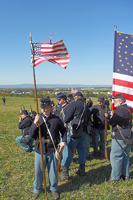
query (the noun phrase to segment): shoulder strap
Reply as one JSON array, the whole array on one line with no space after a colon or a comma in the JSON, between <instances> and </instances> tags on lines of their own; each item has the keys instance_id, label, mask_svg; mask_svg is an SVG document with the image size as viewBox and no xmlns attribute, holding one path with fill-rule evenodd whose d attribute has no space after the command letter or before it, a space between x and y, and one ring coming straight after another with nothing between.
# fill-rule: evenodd
<instances>
[{"instance_id":1,"label":"shoulder strap","mask_svg":"<svg viewBox=\"0 0 133 200\"><path fill-rule=\"evenodd\" d=\"M125 109L129 111L131 119L129 119L129 126L130 124L130 123L132 119L131 115L132 116L131 110L127 107L124 107Z\"/></svg>"},{"instance_id":2,"label":"shoulder strap","mask_svg":"<svg viewBox=\"0 0 133 200\"><path fill-rule=\"evenodd\" d=\"M80 127L82 117L84 113L85 109L85 104L84 102L84 107L83 111L79 120L79 122L76 129L78 129L79 125Z\"/></svg>"},{"instance_id":3,"label":"shoulder strap","mask_svg":"<svg viewBox=\"0 0 133 200\"><path fill-rule=\"evenodd\" d=\"M59 114L59 118L60 117L64 110L69 104L66 104L62 109Z\"/></svg>"},{"instance_id":4,"label":"shoulder strap","mask_svg":"<svg viewBox=\"0 0 133 200\"><path fill-rule=\"evenodd\" d=\"M42 116L44 122L48 132L52 142L55 150L56 152L56 148L51 134L46 122L45 118Z\"/></svg>"}]
</instances>

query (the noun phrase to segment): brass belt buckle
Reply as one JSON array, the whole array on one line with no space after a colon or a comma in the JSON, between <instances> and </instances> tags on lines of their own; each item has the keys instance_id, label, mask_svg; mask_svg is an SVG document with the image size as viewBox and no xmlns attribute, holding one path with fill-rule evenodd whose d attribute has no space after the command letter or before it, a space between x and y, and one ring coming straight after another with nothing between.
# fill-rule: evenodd
<instances>
[{"instance_id":1,"label":"brass belt buckle","mask_svg":"<svg viewBox=\"0 0 133 200\"><path fill-rule=\"evenodd\" d=\"M45 143L49 143L51 141L49 139L45 139Z\"/></svg>"}]
</instances>

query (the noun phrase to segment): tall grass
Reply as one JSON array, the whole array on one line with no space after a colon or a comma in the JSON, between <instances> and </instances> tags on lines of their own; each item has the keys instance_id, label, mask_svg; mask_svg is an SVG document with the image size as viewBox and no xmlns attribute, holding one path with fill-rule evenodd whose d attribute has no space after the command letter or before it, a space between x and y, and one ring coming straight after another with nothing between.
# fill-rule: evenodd
<instances>
[{"instance_id":1,"label":"tall grass","mask_svg":"<svg viewBox=\"0 0 133 200\"><path fill-rule=\"evenodd\" d=\"M7 97L7 101L4 107L1 100L0 104L0 200L18 200L20 199L27 200L31 198L34 178L34 152L30 153L24 153L22 149L19 147L15 141L15 138L21 134L21 132L18 128L19 115L20 111L20 105L24 105L26 110L30 111L30 104L33 110L36 110L36 106L33 98ZM110 175L111 169L109 158L110 152L111 141L110 134L107 135L108 142L107 146L108 154L108 159L94 159L92 156L92 159L86 161L86 176L82 177L76 177L75 172L78 168L77 160L79 156L74 155L73 161L70 167L70 180L66 183L59 183L59 189L61 193L61 199L65 200L66 199L78 200L89 199L128 199L133 199L133 180L129 181L131 182L120 181L116 183L108 183L107 181ZM131 159L130 166L130 173L133 177L133 158L132 147L130 155ZM48 199L52 199L48 189L48 184L47 169L46 171L46 178L47 192ZM45 199L45 194L42 192L39 197L40 200ZM97 103L97 99L93 99L95 105ZM91 147L91 154L93 150ZM57 100L53 99L55 100L57 104Z\"/></svg>"}]
</instances>

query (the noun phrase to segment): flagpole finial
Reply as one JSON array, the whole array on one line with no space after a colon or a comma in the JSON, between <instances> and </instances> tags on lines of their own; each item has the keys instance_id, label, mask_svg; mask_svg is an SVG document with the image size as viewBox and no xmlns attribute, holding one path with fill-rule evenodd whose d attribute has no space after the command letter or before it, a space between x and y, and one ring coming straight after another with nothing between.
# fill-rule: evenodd
<instances>
[{"instance_id":1,"label":"flagpole finial","mask_svg":"<svg viewBox=\"0 0 133 200\"><path fill-rule=\"evenodd\" d=\"M30 42L28 43L32 43L32 37L30 32Z\"/></svg>"},{"instance_id":2,"label":"flagpole finial","mask_svg":"<svg viewBox=\"0 0 133 200\"><path fill-rule=\"evenodd\" d=\"M114 28L114 30L115 32L117 27L115 23Z\"/></svg>"},{"instance_id":3,"label":"flagpole finial","mask_svg":"<svg viewBox=\"0 0 133 200\"><path fill-rule=\"evenodd\" d=\"M50 39L50 44L52 41L52 37L57 33L52 34L50 31L51 36Z\"/></svg>"}]
</instances>

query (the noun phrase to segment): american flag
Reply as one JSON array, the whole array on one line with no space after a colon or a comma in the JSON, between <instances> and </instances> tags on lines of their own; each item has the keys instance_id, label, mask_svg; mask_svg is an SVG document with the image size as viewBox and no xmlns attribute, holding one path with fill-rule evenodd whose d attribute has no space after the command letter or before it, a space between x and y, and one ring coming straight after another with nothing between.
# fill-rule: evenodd
<instances>
[{"instance_id":1,"label":"american flag","mask_svg":"<svg viewBox=\"0 0 133 200\"><path fill-rule=\"evenodd\" d=\"M72 87L71 92L74 94L78 92L78 89L74 88L73 89Z\"/></svg>"},{"instance_id":2,"label":"american flag","mask_svg":"<svg viewBox=\"0 0 133 200\"><path fill-rule=\"evenodd\" d=\"M114 62L113 77L113 81L112 96L113 96L120 93L125 97L126 101L127 104L132 111L133 113L133 35L128 34L115 31L115 35L114 54ZM112 110L114 110L114 103L112 103Z\"/></svg>"},{"instance_id":3,"label":"american flag","mask_svg":"<svg viewBox=\"0 0 133 200\"><path fill-rule=\"evenodd\" d=\"M32 51L31 49L31 61L33 61L33 55L34 53L34 66L36 66L45 61L48 61L58 65L65 69L66 69L67 66L70 60L69 54L64 44L63 40L60 40L60 41L53 43L32 43L33 48L33 54Z\"/></svg>"}]
</instances>

